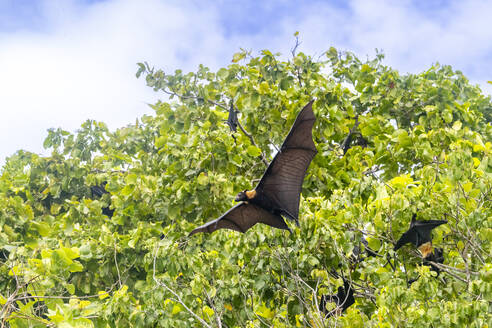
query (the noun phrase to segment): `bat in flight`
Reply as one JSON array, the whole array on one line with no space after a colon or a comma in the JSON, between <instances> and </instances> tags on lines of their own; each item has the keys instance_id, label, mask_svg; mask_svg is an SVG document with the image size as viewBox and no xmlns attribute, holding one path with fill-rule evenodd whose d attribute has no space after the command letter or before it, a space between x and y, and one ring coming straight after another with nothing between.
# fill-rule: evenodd
<instances>
[{"instance_id":1,"label":"bat in flight","mask_svg":"<svg viewBox=\"0 0 492 328\"><path fill-rule=\"evenodd\" d=\"M336 316L340 316L342 312L343 312L350 306L356 302L353 295L353 289L348 282L344 278L344 286L338 287L337 295L322 295L319 306L320 311L322 311L328 317L335 315ZM333 310L329 311L326 308L327 302L333 302L337 305Z\"/></svg>"},{"instance_id":2,"label":"bat in flight","mask_svg":"<svg viewBox=\"0 0 492 328\"><path fill-rule=\"evenodd\" d=\"M239 193L235 199L236 202L241 202L230 209L218 219L209 222L191 231L190 236L199 232L211 233L219 229L230 229L244 233L258 222L277 228L291 231L283 217L293 220L298 224L299 204L302 185L307 169L317 152L312 135L312 129L315 121L315 117L312 108L312 100L299 113L290 131L277 154L269 165L255 189L249 191L245 190Z\"/></svg>"},{"instance_id":3,"label":"bat in flight","mask_svg":"<svg viewBox=\"0 0 492 328\"><path fill-rule=\"evenodd\" d=\"M408 243L414 244L422 254L423 258L426 258L432 254L432 242L431 233L433 229L440 225L447 223L447 220L426 220L424 221L416 220L416 214L413 214L411 223L409 228L400 238L395 245L394 250L396 251L404 245Z\"/></svg>"},{"instance_id":4,"label":"bat in flight","mask_svg":"<svg viewBox=\"0 0 492 328\"><path fill-rule=\"evenodd\" d=\"M90 187L91 191L92 198L101 198L104 194L108 194L109 193L105 188L107 182L104 182L100 185L92 186ZM114 214L114 210L109 208L109 206L107 207L102 208L102 213L107 216L111 218Z\"/></svg>"}]
</instances>

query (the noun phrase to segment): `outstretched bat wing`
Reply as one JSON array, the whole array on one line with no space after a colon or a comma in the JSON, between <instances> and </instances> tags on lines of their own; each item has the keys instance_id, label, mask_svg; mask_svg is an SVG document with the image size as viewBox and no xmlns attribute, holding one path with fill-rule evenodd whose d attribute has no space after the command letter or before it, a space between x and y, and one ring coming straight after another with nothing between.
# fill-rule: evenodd
<instances>
[{"instance_id":1,"label":"outstretched bat wing","mask_svg":"<svg viewBox=\"0 0 492 328\"><path fill-rule=\"evenodd\" d=\"M411 243L415 245L417 244L417 234L415 230L414 232L414 228L410 228L409 230L404 233L403 234L397 242L394 248L394 251L396 251L404 245L408 243Z\"/></svg>"},{"instance_id":2,"label":"outstretched bat wing","mask_svg":"<svg viewBox=\"0 0 492 328\"><path fill-rule=\"evenodd\" d=\"M448 222L445 220L421 220L423 221L416 220L416 214L414 214L412 218L411 224L409 230L403 234L396 244L394 249L395 251L407 243L411 243L418 247L423 244L431 241L431 231L438 226Z\"/></svg>"},{"instance_id":3,"label":"outstretched bat wing","mask_svg":"<svg viewBox=\"0 0 492 328\"><path fill-rule=\"evenodd\" d=\"M240 203L230 209L220 217L201 226L193 230L189 235L190 236L199 232L205 232L210 233L220 229L230 229L244 233L246 231L257 223L262 223L281 229L290 230L282 217L273 214L253 204L245 203Z\"/></svg>"},{"instance_id":4,"label":"outstretched bat wing","mask_svg":"<svg viewBox=\"0 0 492 328\"><path fill-rule=\"evenodd\" d=\"M296 221L298 220L300 196L303 181L308 167L317 152L312 135L312 129L315 121L315 117L312 108L313 101L310 101L298 115L290 131L280 149L270 164L255 190L261 190L287 217Z\"/></svg>"},{"instance_id":5,"label":"outstretched bat wing","mask_svg":"<svg viewBox=\"0 0 492 328\"><path fill-rule=\"evenodd\" d=\"M415 221L413 225L419 236L418 235L419 240L418 240L416 245L418 244L427 242L431 240L431 231L435 228L443 224L445 224L448 222L445 220L427 220L425 221Z\"/></svg>"}]
</instances>

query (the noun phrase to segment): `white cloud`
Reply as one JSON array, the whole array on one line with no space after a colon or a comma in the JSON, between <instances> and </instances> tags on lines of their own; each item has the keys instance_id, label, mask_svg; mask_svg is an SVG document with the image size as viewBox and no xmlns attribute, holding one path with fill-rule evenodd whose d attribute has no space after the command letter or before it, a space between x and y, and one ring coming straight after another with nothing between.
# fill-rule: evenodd
<instances>
[{"instance_id":1,"label":"white cloud","mask_svg":"<svg viewBox=\"0 0 492 328\"><path fill-rule=\"evenodd\" d=\"M306 53L319 55L331 46L356 52L360 56L373 56L375 48L382 49L386 55L386 63L403 72L417 72L427 69L431 63L438 61L461 70L475 83L481 83L483 89L491 94L492 86L484 82L492 79L492 29L488 28L492 3L475 0L464 2L446 2L446 7L433 6L432 11L417 9L412 1L397 2L386 0L373 1L355 0L348 2L341 8L325 2L308 2L296 5L292 11L279 16L265 17L267 11L271 14L277 12L268 5L258 9L251 5L243 12L237 3L229 12L224 12L225 3L214 4L191 1L158 1L111 0L83 6L76 0L45 0L39 3L42 19L36 19L46 23L39 33L26 29L0 34L0 162L19 148L39 152L48 127L61 127L72 131L88 118L104 121L113 129L131 122L143 114L153 112L145 105L163 97L146 87L144 79L135 79L136 62L145 61L168 72L175 69L194 70L201 63L214 69L229 63L233 53L240 47L257 51L265 48L288 55L294 42L293 33L298 29L301 33L302 44L300 50ZM252 15L263 28L255 29L246 27L232 30L222 24L225 15ZM285 5L286 1L276 1L274 5Z\"/></svg>"},{"instance_id":2,"label":"white cloud","mask_svg":"<svg viewBox=\"0 0 492 328\"><path fill-rule=\"evenodd\" d=\"M81 7L72 2L60 1L56 2L44 1L43 12L51 25L41 33L21 32L0 35L0 117L0 162L8 155L21 148L38 152L42 150L42 142L49 127L60 127L73 131L88 118L105 121L112 129L134 121L143 114L152 112L145 103L152 103L160 96L146 86L144 79L135 79L136 62L147 60L152 64L169 71L178 68L193 70L201 62L214 66L223 61L225 48L213 11L202 10L198 11L185 5L172 5L154 1L137 2L124 0L99 3L89 7Z\"/></svg>"}]
</instances>

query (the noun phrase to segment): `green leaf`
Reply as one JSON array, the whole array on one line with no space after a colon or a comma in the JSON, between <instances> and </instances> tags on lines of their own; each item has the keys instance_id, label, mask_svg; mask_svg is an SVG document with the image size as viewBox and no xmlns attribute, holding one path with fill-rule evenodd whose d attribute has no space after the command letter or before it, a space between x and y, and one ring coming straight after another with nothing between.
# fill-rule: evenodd
<instances>
[{"instance_id":1,"label":"green leaf","mask_svg":"<svg viewBox=\"0 0 492 328\"><path fill-rule=\"evenodd\" d=\"M202 310L206 316L209 316L207 317L212 318L215 312L210 307L206 305L205 305Z\"/></svg>"},{"instance_id":2,"label":"green leaf","mask_svg":"<svg viewBox=\"0 0 492 328\"><path fill-rule=\"evenodd\" d=\"M33 227L37 230L40 235L40 236L45 237L49 235L51 229L49 225L47 223L43 222L32 222Z\"/></svg>"},{"instance_id":3,"label":"green leaf","mask_svg":"<svg viewBox=\"0 0 492 328\"><path fill-rule=\"evenodd\" d=\"M82 264L76 261L74 261L74 262L70 264L69 269L70 272L82 272L84 268Z\"/></svg>"},{"instance_id":4,"label":"green leaf","mask_svg":"<svg viewBox=\"0 0 492 328\"><path fill-rule=\"evenodd\" d=\"M260 83L259 88L259 93L261 94L265 94L269 92L270 90L269 84L265 81L264 81Z\"/></svg>"},{"instance_id":5,"label":"green leaf","mask_svg":"<svg viewBox=\"0 0 492 328\"><path fill-rule=\"evenodd\" d=\"M473 186L473 183L472 182L468 182L464 184L463 185L463 190L467 193L468 193L472 190Z\"/></svg>"},{"instance_id":6,"label":"green leaf","mask_svg":"<svg viewBox=\"0 0 492 328\"><path fill-rule=\"evenodd\" d=\"M182 311L184 309L178 304L174 304L172 310L171 314L174 315L175 315Z\"/></svg>"},{"instance_id":7,"label":"green leaf","mask_svg":"<svg viewBox=\"0 0 492 328\"><path fill-rule=\"evenodd\" d=\"M70 283L66 284L65 285L65 289L70 293L68 294L73 295L75 292L75 286L72 284L68 284Z\"/></svg>"},{"instance_id":8,"label":"green leaf","mask_svg":"<svg viewBox=\"0 0 492 328\"><path fill-rule=\"evenodd\" d=\"M161 136L157 138L155 142L155 146L158 148L163 148L161 147L165 145L167 141L167 137L163 136Z\"/></svg>"},{"instance_id":9,"label":"green leaf","mask_svg":"<svg viewBox=\"0 0 492 328\"><path fill-rule=\"evenodd\" d=\"M280 81L280 89L283 90L288 90L291 84L291 79L289 78L285 78Z\"/></svg>"},{"instance_id":10,"label":"green leaf","mask_svg":"<svg viewBox=\"0 0 492 328\"><path fill-rule=\"evenodd\" d=\"M261 150L258 148L252 145L249 145L247 149L248 156L249 155L253 157L257 157L261 155Z\"/></svg>"},{"instance_id":11,"label":"green leaf","mask_svg":"<svg viewBox=\"0 0 492 328\"><path fill-rule=\"evenodd\" d=\"M201 185L206 185L208 182L208 178L206 174L204 173L206 172L201 172L198 177L197 180L197 182Z\"/></svg>"},{"instance_id":12,"label":"green leaf","mask_svg":"<svg viewBox=\"0 0 492 328\"><path fill-rule=\"evenodd\" d=\"M242 53L235 53L233 56L232 62L235 63L239 62L240 61L245 58L246 54L245 52L240 52Z\"/></svg>"}]
</instances>

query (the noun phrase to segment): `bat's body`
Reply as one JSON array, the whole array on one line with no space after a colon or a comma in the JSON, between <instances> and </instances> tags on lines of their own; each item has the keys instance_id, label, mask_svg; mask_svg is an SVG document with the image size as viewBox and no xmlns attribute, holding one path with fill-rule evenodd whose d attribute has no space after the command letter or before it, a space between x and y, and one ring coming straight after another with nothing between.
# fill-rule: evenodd
<instances>
[{"instance_id":1,"label":"bat's body","mask_svg":"<svg viewBox=\"0 0 492 328\"><path fill-rule=\"evenodd\" d=\"M430 265L431 269L439 274L440 270L435 264L431 263L432 262L438 263L441 264L444 262L444 256L443 249L441 248L435 248L433 253L429 254L428 256L424 258L424 265Z\"/></svg>"},{"instance_id":2,"label":"bat's body","mask_svg":"<svg viewBox=\"0 0 492 328\"><path fill-rule=\"evenodd\" d=\"M436 248L435 247L434 252L430 252L427 256L425 256L423 261L423 265L430 266L431 270L436 272L438 276L439 275L441 270L440 269L435 263L443 264L444 260L444 255L443 248ZM419 277L417 277L417 278L409 280L408 283L410 285L419 279Z\"/></svg>"},{"instance_id":3,"label":"bat's body","mask_svg":"<svg viewBox=\"0 0 492 328\"><path fill-rule=\"evenodd\" d=\"M424 221L416 220L416 214L413 214L411 223L409 228L400 238L397 242L394 248L395 252L397 250L407 243L411 243L415 245L419 250L424 258L428 257L432 252L432 242L431 233L433 229L440 225L447 223L447 220L430 220Z\"/></svg>"},{"instance_id":4,"label":"bat's body","mask_svg":"<svg viewBox=\"0 0 492 328\"><path fill-rule=\"evenodd\" d=\"M90 187L92 196L94 198L101 198L104 194L108 194L109 192L105 190L105 186L108 182L104 182L100 185L92 186ZM109 216L107 217L112 217L114 213L114 210L113 210L108 207L105 207L101 209L103 214Z\"/></svg>"},{"instance_id":5,"label":"bat's body","mask_svg":"<svg viewBox=\"0 0 492 328\"><path fill-rule=\"evenodd\" d=\"M96 197L99 198L103 196L104 194L108 193L104 188L104 183L103 185L99 186L101 185L92 186L90 187L91 191L92 197Z\"/></svg>"},{"instance_id":6,"label":"bat's body","mask_svg":"<svg viewBox=\"0 0 492 328\"><path fill-rule=\"evenodd\" d=\"M230 128L230 131L234 133L237 131L238 120L237 115L238 112L235 109L231 101L231 106L230 106L228 118L226 121L226 122Z\"/></svg>"},{"instance_id":7,"label":"bat's body","mask_svg":"<svg viewBox=\"0 0 492 328\"><path fill-rule=\"evenodd\" d=\"M349 283L344 280L344 287L338 287L337 295L322 295L319 306L319 308L327 317L334 316L332 315L338 316L354 303L355 301L353 294L353 290ZM326 307L327 302L334 302L336 305L335 309L328 311Z\"/></svg>"},{"instance_id":8,"label":"bat's body","mask_svg":"<svg viewBox=\"0 0 492 328\"><path fill-rule=\"evenodd\" d=\"M257 186L253 190L240 192L234 201L243 202L233 207L218 219L211 221L193 230L190 235L200 232L211 232L224 228L244 232L257 223L263 223L281 229L290 230L282 216L286 217L298 223L300 195L305 174L311 161L317 153L312 137L312 130L315 120L311 100L298 115L290 131L280 149L268 167Z\"/></svg>"}]
</instances>

